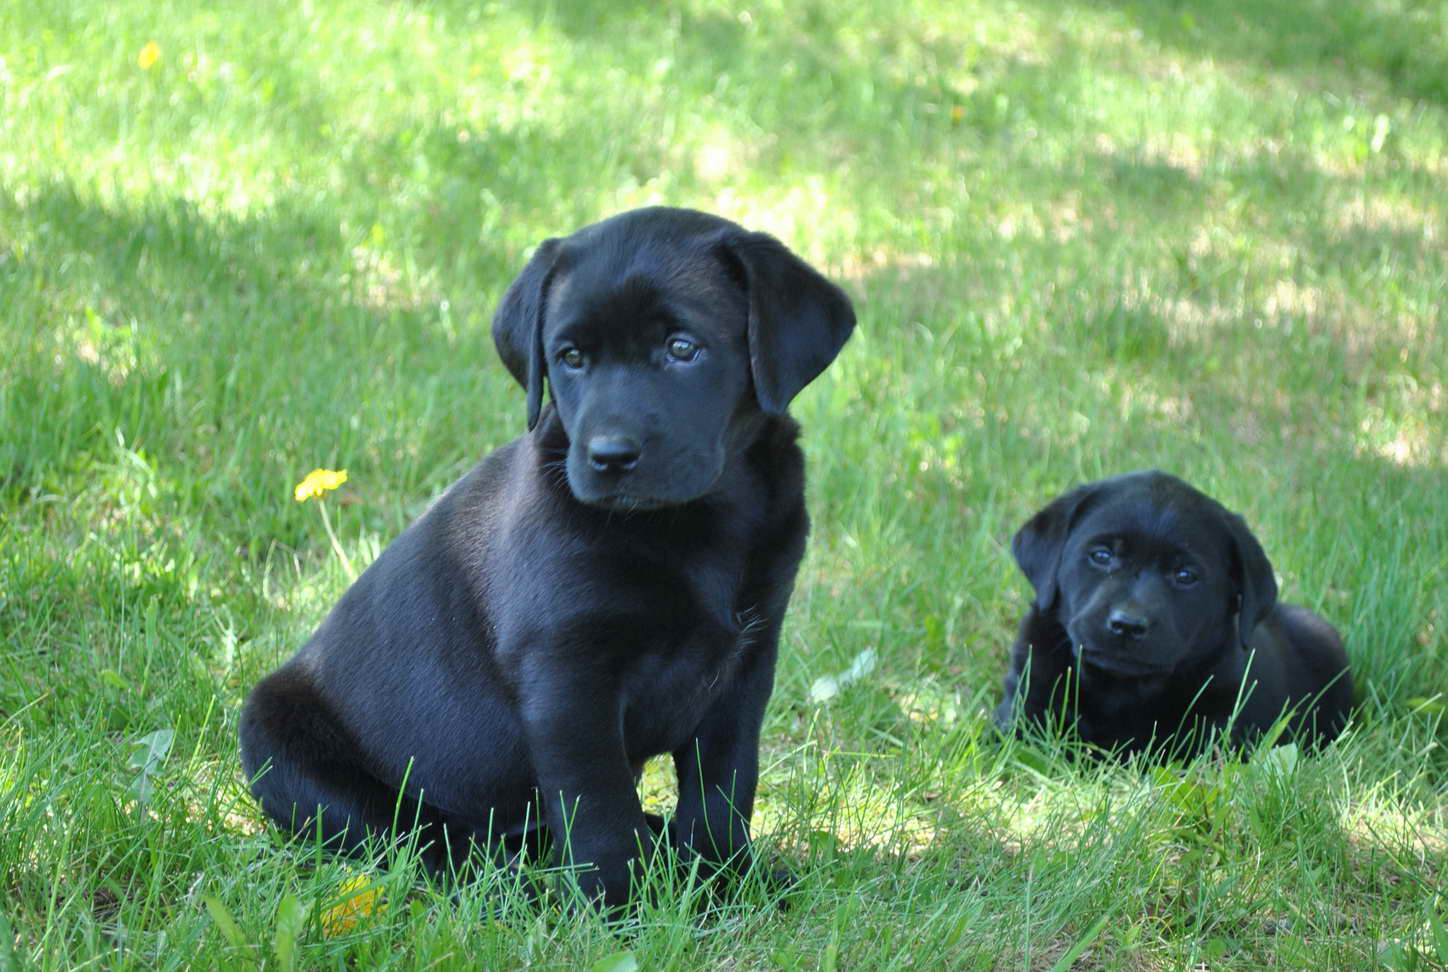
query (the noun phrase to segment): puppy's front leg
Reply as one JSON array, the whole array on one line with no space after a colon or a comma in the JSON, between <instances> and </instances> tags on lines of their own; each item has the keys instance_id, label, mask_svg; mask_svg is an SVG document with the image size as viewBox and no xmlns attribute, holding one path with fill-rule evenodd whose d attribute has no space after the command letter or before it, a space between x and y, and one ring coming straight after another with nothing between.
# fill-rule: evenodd
<instances>
[{"instance_id":1,"label":"puppy's front leg","mask_svg":"<svg viewBox=\"0 0 1448 972\"><path fill-rule=\"evenodd\" d=\"M629 900L631 870L640 848L650 846L653 838L644 816L624 745L619 695L595 678L582 677L579 671L561 671L534 678L524 688L523 721L543 807L544 818L554 842L556 863L575 868L574 878L587 899L600 899L607 911L622 908Z\"/></svg>"},{"instance_id":2,"label":"puppy's front leg","mask_svg":"<svg viewBox=\"0 0 1448 972\"><path fill-rule=\"evenodd\" d=\"M741 873L752 864L749 830L758 778L758 757L760 734L765 708L772 690L778 628L772 624L743 663L730 689L716 698L690 740L673 754L678 780L679 798L673 826L673 841L685 862L697 854L706 865L706 874L725 868Z\"/></svg>"},{"instance_id":3,"label":"puppy's front leg","mask_svg":"<svg viewBox=\"0 0 1448 972\"><path fill-rule=\"evenodd\" d=\"M1033 605L1024 619L1011 653L1010 666L1004 681L1002 700L995 711L995 724L1002 733L1020 729L1017 720L1042 725L1063 716L1069 721L1076 719L1074 699L1069 696L1070 683L1066 677L1073 669L1068 635L1052 615L1043 612Z\"/></svg>"}]
</instances>

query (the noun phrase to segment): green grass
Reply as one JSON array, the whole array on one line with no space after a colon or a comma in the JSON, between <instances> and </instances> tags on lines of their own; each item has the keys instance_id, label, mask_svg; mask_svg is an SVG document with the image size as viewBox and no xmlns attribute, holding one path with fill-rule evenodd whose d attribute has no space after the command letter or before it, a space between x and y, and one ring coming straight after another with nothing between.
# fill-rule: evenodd
<instances>
[{"instance_id":1,"label":"green grass","mask_svg":"<svg viewBox=\"0 0 1448 972\"><path fill-rule=\"evenodd\" d=\"M1448 961L1448 722L1448 13L1436 2L892 2L631 3L324 0L232 5L70 2L0 5L0 968L583 966L626 951L644 968L1102 968L1423 967ZM774 232L850 289L861 326L835 367L800 397L815 528L792 608L767 727L757 835L802 877L786 911L753 886L710 908L664 877L623 936L583 911L525 908L491 876L453 896L418 884L407 858L380 876L386 909L330 935L323 920L352 869L277 841L241 787L234 718L246 688L302 642L348 582L314 509L292 502L289 488L314 466L347 467L352 481L326 502L348 557L365 564L453 477L523 428L524 400L494 356L486 330L491 309L535 242L630 206L658 202L698 207ZM1317 608L1344 631L1360 686L1352 730L1318 759L1266 753L1241 766L1206 757L1176 774L1071 759L1059 739L999 744L986 726L1026 587L1008 556L1008 537L1030 512L1073 482L1151 465L1179 473L1248 517L1275 563L1285 598ZM826 702L811 702L810 686L873 648L879 665ZM648 802L671 802L661 763L645 776Z\"/></svg>"}]
</instances>

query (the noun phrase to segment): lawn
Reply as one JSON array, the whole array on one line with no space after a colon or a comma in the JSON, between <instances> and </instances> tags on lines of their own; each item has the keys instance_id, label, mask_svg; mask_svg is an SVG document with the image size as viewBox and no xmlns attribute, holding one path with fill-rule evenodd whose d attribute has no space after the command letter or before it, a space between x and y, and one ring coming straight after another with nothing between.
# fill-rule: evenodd
<instances>
[{"instance_id":1,"label":"lawn","mask_svg":"<svg viewBox=\"0 0 1448 972\"><path fill-rule=\"evenodd\" d=\"M232 967L883 968L1428 968L1448 956L1448 287L1448 7L1432 0L862 2L669 0L659 3L318 0L222 5L57 0L0 9L0 969ZM243 789L234 726L244 692L304 640L360 568L480 455L524 431L524 399L491 350L489 314L535 244L617 211L653 202L692 206L774 233L849 290L861 324L835 366L799 397L814 528L789 617L765 735L757 835L761 850L800 875L786 909L754 885L706 907L694 888L661 886L622 930L584 911L523 905L491 876L452 892L421 883L406 851L379 873L279 842ZM1144 466L1175 471L1247 517L1274 562L1285 599L1318 609L1345 633L1359 688L1350 731L1319 757L1285 749L1164 769L1075 758L1063 739L998 740L987 722L1028 588L1009 557L1008 538L1028 515L1070 484ZM323 500L342 555L293 485L316 466L348 469L348 484ZM647 803L668 806L670 769L660 761L644 777ZM347 915L336 904L363 884L376 889Z\"/></svg>"}]
</instances>

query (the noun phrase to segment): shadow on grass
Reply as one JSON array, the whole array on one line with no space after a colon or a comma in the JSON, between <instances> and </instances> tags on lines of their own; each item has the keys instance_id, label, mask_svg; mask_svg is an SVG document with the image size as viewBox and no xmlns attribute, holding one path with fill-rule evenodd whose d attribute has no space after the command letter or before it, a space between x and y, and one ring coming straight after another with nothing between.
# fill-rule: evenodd
<instances>
[{"instance_id":1,"label":"shadow on grass","mask_svg":"<svg viewBox=\"0 0 1448 972\"><path fill-rule=\"evenodd\" d=\"M1104 5L1115 8L1151 38L1196 58L1204 53L1221 60L1254 63L1271 70L1286 71L1314 87L1329 74L1371 76L1397 96L1448 105L1448 24L1436 0L1341 2L1334 0L1302 0L1296 3L1260 3L1253 0L1212 0L1206 3L1181 0L1163 3L1147 0L1110 0Z\"/></svg>"},{"instance_id":2,"label":"shadow on grass","mask_svg":"<svg viewBox=\"0 0 1448 972\"><path fill-rule=\"evenodd\" d=\"M479 424L495 444L522 422L512 383L490 349L484 315L419 297L398 275L386 252L349 238L311 202L283 203L254 216L207 215L182 199L124 205L101 203L62 183L0 200L13 253L6 267L16 342L4 364L6 427L17 431L0 446L5 493L17 501L34 488L66 492L78 484L70 478L112 458L119 434L125 447L146 457L157 477L176 482L181 510L207 513L204 534L233 533L232 541L252 550L257 534L293 543L306 513L276 502L310 467L340 461L389 467L388 478L411 490L422 477L435 486L440 467L456 468L455 450L477 444ZM478 240L470 260L484 271L480 289L501 292L515 255ZM441 393L471 401L473 414L447 408L420 422Z\"/></svg>"}]
</instances>

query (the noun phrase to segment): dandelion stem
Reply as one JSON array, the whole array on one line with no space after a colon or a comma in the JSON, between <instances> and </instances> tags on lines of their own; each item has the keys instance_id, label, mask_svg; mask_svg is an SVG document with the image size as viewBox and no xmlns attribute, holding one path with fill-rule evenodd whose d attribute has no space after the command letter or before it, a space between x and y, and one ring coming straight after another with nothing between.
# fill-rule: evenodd
<instances>
[{"instance_id":1,"label":"dandelion stem","mask_svg":"<svg viewBox=\"0 0 1448 972\"><path fill-rule=\"evenodd\" d=\"M333 550L346 571L350 579L355 578L355 572L349 559L340 545L331 525L329 517L326 511L326 502L318 502L318 506L320 510L326 532L329 538Z\"/></svg>"}]
</instances>

